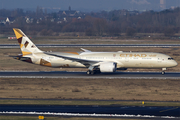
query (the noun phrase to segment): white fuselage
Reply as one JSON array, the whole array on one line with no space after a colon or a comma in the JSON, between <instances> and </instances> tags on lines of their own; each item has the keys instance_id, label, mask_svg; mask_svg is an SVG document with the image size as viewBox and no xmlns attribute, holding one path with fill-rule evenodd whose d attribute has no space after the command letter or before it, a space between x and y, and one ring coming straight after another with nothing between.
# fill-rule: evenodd
<instances>
[{"instance_id":1,"label":"white fuselage","mask_svg":"<svg viewBox=\"0 0 180 120\"><path fill-rule=\"evenodd\" d=\"M73 54L77 52L66 53L64 52L55 52L57 53L52 53L54 54L81 59L86 60L104 62L113 62L117 63L117 68L168 68L177 66L177 62L167 55L159 53L139 52L83 52L75 54ZM29 57L31 58L33 63L36 64L45 65L43 66L60 67L74 67L72 68L86 67L85 65L81 64L81 63L66 59L41 53L37 54L24 56L25 57Z\"/></svg>"}]
</instances>

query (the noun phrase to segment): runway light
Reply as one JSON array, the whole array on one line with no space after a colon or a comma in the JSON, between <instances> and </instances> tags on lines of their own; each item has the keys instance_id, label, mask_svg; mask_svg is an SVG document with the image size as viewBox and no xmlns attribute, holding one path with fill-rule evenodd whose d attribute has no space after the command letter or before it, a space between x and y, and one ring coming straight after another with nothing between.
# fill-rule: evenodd
<instances>
[{"instance_id":1,"label":"runway light","mask_svg":"<svg viewBox=\"0 0 180 120\"><path fill-rule=\"evenodd\" d=\"M38 116L39 120L44 120L44 116L39 116L39 118Z\"/></svg>"}]
</instances>

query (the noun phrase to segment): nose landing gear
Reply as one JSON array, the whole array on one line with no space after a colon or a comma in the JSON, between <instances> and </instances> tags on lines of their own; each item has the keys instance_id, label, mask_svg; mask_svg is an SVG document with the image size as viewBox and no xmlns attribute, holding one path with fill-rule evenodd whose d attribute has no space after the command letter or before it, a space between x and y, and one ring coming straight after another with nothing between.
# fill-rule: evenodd
<instances>
[{"instance_id":1,"label":"nose landing gear","mask_svg":"<svg viewBox=\"0 0 180 120\"><path fill-rule=\"evenodd\" d=\"M166 68L162 68L162 75L164 75L166 70L168 70Z\"/></svg>"},{"instance_id":2,"label":"nose landing gear","mask_svg":"<svg viewBox=\"0 0 180 120\"><path fill-rule=\"evenodd\" d=\"M162 75L166 74L165 73L165 71L162 71Z\"/></svg>"}]
</instances>

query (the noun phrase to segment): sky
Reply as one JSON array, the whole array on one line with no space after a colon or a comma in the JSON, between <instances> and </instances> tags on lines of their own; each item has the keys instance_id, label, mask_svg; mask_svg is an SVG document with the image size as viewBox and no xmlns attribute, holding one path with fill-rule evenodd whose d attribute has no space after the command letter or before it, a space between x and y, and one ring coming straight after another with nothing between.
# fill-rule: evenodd
<instances>
[{"instance_id":1,"label":"sky","mask_svg":"<svg viewBox=\"0 0 180 120\"><path fill-rule=\"evenodd\" d=\"M28 9L34 9L34 11L37 7L38 6L44 8L49 8L59 10L67 10L70 5L72 10L87 11L100 11L104 10L106 11L123 9L132 10L160 10L160 0L0 0L0 9L4 8L7 9L13 9L17 8ZM172 6L180 6L180 0L166 0L166 7L169 8Z\"/></svg>"}]
</instances>

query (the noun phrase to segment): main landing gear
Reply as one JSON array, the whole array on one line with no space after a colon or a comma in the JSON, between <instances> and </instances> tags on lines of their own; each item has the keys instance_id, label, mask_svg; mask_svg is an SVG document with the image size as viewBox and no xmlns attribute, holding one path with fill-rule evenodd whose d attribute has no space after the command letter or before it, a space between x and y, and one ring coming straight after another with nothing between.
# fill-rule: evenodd
<instances>
[{"instance_id":1,"label":"main landing gear","mask_svg":"<svg viewBox=\"0 0 180 120\"><path fill-rule=\"evenodd\" d=\"M101 73L99 69L95 70L89 70L86 72L88 75L92 74L90 75L97 74Z\"/></svg>"},{"instance_id":2,"label":"main landing gear","mask_svg":"<svg viewBox=\"0 0 180 120\"><path fill-rule=\"evenodd\" d=\"M168 70L166 68L162 68L162 75L166 74L165 73L165 70Z\"/></svg>"}]
</instances>

